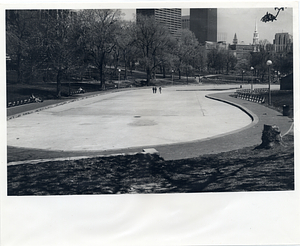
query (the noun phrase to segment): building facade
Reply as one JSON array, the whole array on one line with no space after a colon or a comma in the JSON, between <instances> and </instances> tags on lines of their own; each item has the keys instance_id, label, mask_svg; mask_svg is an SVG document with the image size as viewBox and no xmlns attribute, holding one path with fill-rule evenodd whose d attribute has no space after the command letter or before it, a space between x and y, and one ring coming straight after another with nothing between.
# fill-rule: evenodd
<instances>
[{"instance_id":1,"label":"building facade","mask_svg":"<svg viewBox=\"0 0 300 246\"><path fill-rule=\"evenodd\" d=\"M172 35L176 36L177 31L181 29L182 24L181 13L181 9L179 8L173 8L171 9L163 8L161 9L136 9L136 12L137 16L141 15L150 16L154 16L155 20L156 21L166 26L169 30Z\"/></svg>"},{"instance_id":2,"label":"building facade","mask_svg":"<svg viewBox=\"0 0 300 246\"><path fill-rule=\"evenodd\" d=\"M276 33L275 36L275 38L273 42L275 51L276 53L287 52L292 52L293 48L293 36L288 33Z\"/></svg>"},{"instance_id":3,"label":"building facade","mask_svg":"<svg viewBox=\"0 0 300 246\"><path fill-rule=\"evenodd\" d=\"M203 8L199 9L197 8L193 8L191 9L190 10L190 29L195 35L199 42L199 43L203 44L207 41L213 42L217 42L217 9L215 8L208 8L210 9Z\"/></svg>"},{"instance_id":4,"label":"building facade","mask_svg":"<svg viewBox=\"0 0 300 246\"><path fill-rule=\"evenodd\" d=\"M186 29L190 30L190 16L182 16L182 29Z\"/></svg>"}]
</instances>

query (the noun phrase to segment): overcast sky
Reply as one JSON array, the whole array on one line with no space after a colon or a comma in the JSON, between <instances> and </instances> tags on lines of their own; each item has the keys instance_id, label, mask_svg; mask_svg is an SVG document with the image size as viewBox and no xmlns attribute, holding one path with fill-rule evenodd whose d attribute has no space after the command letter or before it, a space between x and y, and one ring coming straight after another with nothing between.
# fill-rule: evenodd
<instances>
[{"instance_id":1,"label":"overcast sky","mask_svg":"<svg viewBox=\"0 0 300 246\"><path fill-rule=\"evenodd\" d=\"M238 42L244 41L245 45L246 44L252 43L253 35L255 28L255 23L257 23L257 27L259 35L259 40L267 39L268 41L272 43L276 33L287 32L293 35L293 18L292 16L293 12L293 8L287 8L279 13L277 20L273 22L269 22L265 23L259 20L268 12L274 15L278 12L271 8L218 8L218 37L223 37L228 43L232 43L235 32L237 34ZM123 9L122 12L125 13L125 19L132 19L135 13L135 9ZM182 15L189 15L189 9L182 9Z\"/></svg>"}]
</instances>

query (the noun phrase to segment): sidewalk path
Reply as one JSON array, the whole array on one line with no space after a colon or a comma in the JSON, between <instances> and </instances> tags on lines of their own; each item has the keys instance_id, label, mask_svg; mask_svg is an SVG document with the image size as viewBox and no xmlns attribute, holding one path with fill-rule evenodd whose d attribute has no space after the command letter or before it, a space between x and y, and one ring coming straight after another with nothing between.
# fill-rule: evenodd
<instances>
[{"instance_id":1,"label":"sidewalk path","mask_svg":"<svg viewBox=\"0 0 300 246\"><path fill-rule=\"evenodd\" d=\"M260 104L251 102L236 98L231 97L229 92L220 93L207 96L213 100L220 100L239 107L252 116L254 120L253 123L243 129L238 130L232 133L216 136L210 139L206 139L192 142L155 146L144 146L137 148L130 148L107 151L52 151L36 149L20 148L8 146L7 151L8 162L42 159L61 158L84 156L108 155L122 153L133 153L140 152L144 149L149 148L154 148L159 152L160 156L167 160L174 159L180 159L196 157L206 154L212 154L239 149L245 147L256 146L261 143L261 135L264 124L277 125L283 134L288 131L293 122L290 118L283 116L278 112L268 108ZM7 117L30 110L38 110L44 107L48 107L54 104L61 103L66 103L67 100L51 100L40 103L42 104L35 103L28 105L29 109L26 107L19 107L7 109ZM93 92L90 95L84 94L77 97L93 96ZM95 94L99 94L102 92L94 93Z\"/></svg>"},{"instance_id":2,"label":"sidewalk path","mask_svg":"<svg viewBox=\"0 0 300 246\"><path fill-rule=\"evenodd\" d=\"M261 137L264 124L271 125L277 125L281 131L282 134L286 133L290 128L294 120L284 116L278 112L260 104L236 98L231 97L229 93L218 93L220 94L209 95L209 97L226 102L239 107L246 111L254 117L254 121L250 126L245 129L242 129L230 134L226 134L222 136L217 136L213 138L191 143L183 143L171 146L160 146L156 148L162 157L167 160L174 159L179 159L197 157L206 154L213 154L235 150L246 147L256 146L261 144Z\"/></svg>"}]
</instances>

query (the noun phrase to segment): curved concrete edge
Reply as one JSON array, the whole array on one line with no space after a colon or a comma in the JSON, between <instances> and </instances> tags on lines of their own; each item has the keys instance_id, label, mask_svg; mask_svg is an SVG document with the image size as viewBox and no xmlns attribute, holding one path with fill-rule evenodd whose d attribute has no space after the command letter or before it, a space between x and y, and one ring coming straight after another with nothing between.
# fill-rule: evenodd
<instances>
[{"instance_id":1,"label":"curved concrete edge","mask_svg":"<svg viewBox=\"0 0 300 246\"><path fill-rule=\"evenodd\" d=\"M223 99L217 97L216 94L208 94L210 95L205 95L205 97L210 99L215 100L229 104L238 108L247 114L252 120L252 124L249 125L251 126L257 124L259 120L258 116L255 114L250 110L246 108L239 104Z\"/></svg>"},{"instance_id":2,"label":"curved concrete edge","mask_svg":"<svg viewBox=\"0 0 300 246\"><path fill-rule=\"evenodd\" d=\"M113 90L104 91L97 93L91 95L83 96L73 99L66 99L66 101L62 102L56 103L46 106L31 110L16 114L12 115L7 117L7 121L12 119L21 117L22 116L38 112L51 108L74 102L85 99L94 97L99 96L106 93L114 93L126 90L132 89L134 88L123 88L125 89Z\"/></svg>"},{"instance_id":3,"label":"curved concrete edge","mask_svg":"<svg viewBox=\"0 0 300 246\"><path fill-rule=\"evenodd\" d=\"M80 98L70 99L71 100L66 99L66 101L62 102L56 103L46 106L31 110L16 114L8 116L7 119L7 121L12 119L21 117L22 116L34 113L51 108L52 108L66 104L77 101L102 95L102 94L109 93L114 93L122 91L130 90L143 89L141 88L121 88L123 89L114 90L110 90L104 91L90 95L79 97ZM22 106L21 104L20 106Z\"/></svg>"},{"instance_id":4,"label":"curved concrete edge","mask_svg":"<svg viewBox=\"0 0 300 246\"><path fill-rule=\"evenodd\" d=\"M294 122L293 121L290 127L287 131L286 133L285 131L285 133L280 136L283 137L288 134L293 130L294 126Z\"/></svg>"},{"instance_id":5,"label":"curved concrete edge","mask_svg":"<svg viewBox=\"0 0 300 246\"><path fill-rule=\"evenodd\" d=\"M33 165L47 162L62 161L71 161L83 159L87 159L103 157L123 156L130 156L138 154L151 154L149 155L160 154L154 149L146 149L141 152L140 152L121 153L102 155L96 155L86 156L66 157L56 158L44 159L40 159L21 161L11 162L7 163L7 166L12 166L26 164L31 164Z\"/></svg>"},{"instance_id":6,"label":"curved concrete edge","mask_svg":"<svg viewBox=\"0 0 300 246\"><path fill-rule=\"evenodd\" d=\"M247 114L252 120L250 124L242 128L214 136L199 140L190 141L184 142L158 145L139 146L128 148L126 149L129 150L143 149L143 151L137 152L128 152L124 153L121 151L125 149L114 150L115 153L108 154L104 155L90 155L86 156L66 157L56 158L44 159L40 159L23 161L11 162L7 163L7 166L17 165L24 164L36 164L45 162L56 161L77 160L81 159L85 159L101 157L105 157L123 155L123 156L128 155L134 155L140 153L144 153L145 155L149 151L144 151L148 148L152 148L156 147L158 148L162 146L174 146L186 143L197 143L206 141L234 134L245 130L257 124L259 120L258 116L248 109L236 103L223 99L217 97L217 94L210 94L204 96L210 99L219 101L225 103L227 103L238 108ZM72 100L70 101L50 106L43 109L57 106L67 103L72 102L77 100ZM80 100L88 97L83 97L79 99ZM154 153L159 155L159 152ZM92 96L98 96L98 94ZM37 110L33 112L40 111Z\"/></svg>"},{"instance_id":7,"label":"curved concrete edge","mask_svg":"<svg viewBox=\"0 0 300 246\"><path fill-rule=\"evenodd\" d=\"M100 93L92 95L86 96L84 96L79 98L67 100L63 102L61 102L46 106L32 110L26 111L18 114L12 115L7 117L7 121L13 119L18 118L22 116L38 112L51 108L52 108L63 105L77 101L89 98L95 97L100 95Z\"/></svg>"}]
</instances>

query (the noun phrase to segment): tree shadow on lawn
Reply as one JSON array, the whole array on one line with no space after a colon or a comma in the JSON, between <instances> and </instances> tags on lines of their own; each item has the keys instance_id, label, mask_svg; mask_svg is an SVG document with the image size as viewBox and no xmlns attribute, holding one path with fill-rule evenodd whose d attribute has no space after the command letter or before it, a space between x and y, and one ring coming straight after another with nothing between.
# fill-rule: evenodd
<instances>
[{"instance_id":1,"label":"tree shadow on lawn","mask_svg":"<svg viewBox=\"0 0 300 246\"><path fill-rule=\"evenodd\" d=\"M91 194L124 194L133 193L137 194L156 193L182 193L215 192L262 191L294 190L294 160L293 137L288 135L285 139L286 146L280 146L267 150L259 150L252 148L246 148L239 150L212 155L203 156L196 158L170 161L166 161L158 155L142 154L127 156L117 156L64 161L55 161L36 164L27 164L12 166L8 166L8 195L12 196L33 195L68 195Z\"/></svg>"}]
</instances>

